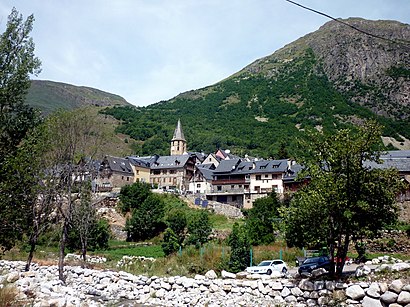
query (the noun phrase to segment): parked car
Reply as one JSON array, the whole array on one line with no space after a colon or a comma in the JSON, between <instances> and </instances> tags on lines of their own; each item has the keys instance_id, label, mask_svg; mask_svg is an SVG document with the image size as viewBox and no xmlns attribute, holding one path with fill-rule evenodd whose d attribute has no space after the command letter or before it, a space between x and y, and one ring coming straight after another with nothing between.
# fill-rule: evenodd
<instances>
[{"instance_id":1,"label":"parked car","mask_svg":"<svg viewBox=\"0 0 410 307\"><path fill-rule=\"evenodd\" d=\"M247 267L246 272L251 273L266 274L271 275L273 271L278 271L284 273L286 273L288 269L287 266L286 262L283 262L285 261L278 259L274 259L276 260L267 260L263 261L256 266Z\"/></svg>"},{"instance_id":2,"label":"parked car","mask_svg":"<svg viewBox=\"0 0 410 307\"><path fill-rule=\"evenodd\" d=\"M326 256L320 256L318 257L313 257L305 259L298 269L299 274L307 272L307 273L311 273L314 270L319 268L323 268L328 271L329 271L331 263L330 257Z\"/></svg>"}]
</instances>

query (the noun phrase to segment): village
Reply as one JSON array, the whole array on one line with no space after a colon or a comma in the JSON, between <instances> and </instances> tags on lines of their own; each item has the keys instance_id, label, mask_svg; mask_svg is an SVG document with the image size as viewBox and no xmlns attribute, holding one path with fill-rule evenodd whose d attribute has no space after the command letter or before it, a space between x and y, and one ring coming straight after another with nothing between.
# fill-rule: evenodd
<instances>
[{"instance_id":1,"label":"village","mask_svg":"<svg viewBox=\"0 0 410 307\"><path fill-rule=\"evenodd\" d=\"M230 205L239 208L250 209L257 198L265 197L275 191L281 198L296 191L307 182L310 178L298 178L303 166L291 159L266 160L256 158L235 156L228 150L218 149L213 153L207 154L187 151L187 141L183 132L181 121L179 119L170 144L170 156L155 155L144 157L129 156L124 158L120 157L105 156L101 163L97 163L95 174L93 180L93 191L97 193L102 192L118 192L123 186L138 182L149 183L156 191L174 193L193 196L196 204L206 207L208 202L212 201ZM387 151L381 157L383 163L368 162L366 166L370 168L395 168L404 182L410 183L410 150ZM410 200L410 189L397 196L400 202Z\"/></svg>"}]
</instances>

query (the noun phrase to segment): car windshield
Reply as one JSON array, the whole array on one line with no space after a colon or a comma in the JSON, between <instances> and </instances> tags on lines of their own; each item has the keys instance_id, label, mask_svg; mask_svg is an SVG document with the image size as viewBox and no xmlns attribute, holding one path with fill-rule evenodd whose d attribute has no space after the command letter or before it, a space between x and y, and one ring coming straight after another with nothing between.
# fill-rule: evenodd
<instances>
[{"instance_id":1,"label":"car windshield","mask_svg":"<svg viewBox=\"0 0 410 307\"><path fill-rule=\"evenodd\" d=\"M269 266L271 263L271 261L262 261L261 264L260 262L258 266Z\"/></svg>"},{"instance_id":2,"label":"car windshield","mask_svg":"<svg viewBox=\"0 0 410 307\"><path fill-rule=\"evenodd\" d=\"M303 264L307 264L314 263L318 262L318 258L310 258L306 259L303 263Z\"/></svg>"}]
</instances>

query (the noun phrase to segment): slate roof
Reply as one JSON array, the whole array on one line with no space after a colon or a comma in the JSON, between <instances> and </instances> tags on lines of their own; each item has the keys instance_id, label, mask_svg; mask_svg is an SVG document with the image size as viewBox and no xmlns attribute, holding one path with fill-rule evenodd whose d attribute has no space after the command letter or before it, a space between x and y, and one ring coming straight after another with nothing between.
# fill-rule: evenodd
<instances>
[{"instance_id":1,"label":"slate roof","mask_svg":"<svg viewBox=\"0 0 410 307\"><path fill-rule=\"evenodd\" d=\"M204 164L206 165L201 165L197 167L197 172L200 172L207 181L209 181L213 179L214 170L212 168L213 164Z\"/></svg>"},{"instance_id":2,"label":"slate roof","mask_svg":"<svg viewBox=\"0 0 410 307\"><path fill-rule=\"evenodd\" d=\"M177 140L181 140L186 141L183 133L182 128L180 121L181 120L178 120L176 129L175 130L173 136L172 141Z\"/></svg>"},{"instance_id":3,"label":"slate roof","mask_svg":"<svg viewBox=\"0 0 410 307\"><path fill-rule=\"evenodd\" d=\"M196 158L197 162L201 162L202 163L205 159L208 156L201 152L188 152L189 155L197 157Z\"/></svg>"},{"instance_id":4,"label":"slate roof","mask_svg":"<svg viewBox=\"0 0 410 307\"><path fill-rule=\"evenodd\" d=\"M120 172L129 174L133 174L133 172L130 164L128 160L124 158L113 157L111 156L107 156L106 159L112 171Z\"/></svg>"},{"instance_id":5,"label":"slate roof","mask_svg":"<svg viewBox=\"0 0 410 307\"><path fill-rule=\"evenodd\" d=\"M403 173L404 172L409 172L410 174L410 158L387 158L389 159L382 158L383 163L380 164L373 161L365 161L364 165L371 168L376 168L383 169L394 168L398 171Z\"/></svg>"},{"instance_id":6,"label":"slate roof","mask_svg":"<svg viewBox=\"0 0 410 307\"><path fill-rule=\"evenodd\" d=\"M222 160L216 169L214 173L217 174L222 174L226 173L235 174L247 174L270 173L283 173L287 171L288 165L288 160L284 159L280 160L268 160L248 161L244 161L240 159L234 159L230 160Z\"/></svg>"},{"instance_id":7,"label":"slate roof","mask_svg":"<svg viewBox=\"0 0 410 307\"><path fill-rule=\"evenodd\" d=\"M232 173L240 163L242 161L239 159L232 159L228 160L221 160L219 165L216 168L214 172L215 173Z\"/></svg>"},{"instance_id":8,"label":"slate roof","mask_svg":"<svg viewBox=\"0 0 410 307\"><path fill-rule=\"evenodd\" d=\"M228 159L239 159L239 157L230 153L230 151L228 150L219 149L217 152L219 151L219 152L223 155L224 159L230 158Z\"/></svg>"},{"instance_id":9,"label":"slate roof","mask_svg":"<svg viewBox=\"0 0 410 307\"><path fill-rule=\"evenodd\" d=\"M299 173L299 172L303 170L303 166L299 164L293 164L287 171L284 176L283 179L283 181L287 182L291 181L289 182L295 181Z\"/></svg>"},{"instance_id":10,"label":"slate roof","mask_svg":"<svg viewBox=\"0 0 410 307\"><path fill-rule=\"evenodd\" d=\"M252 170L248 171L252 174L253 173L273 173L271 172L280 173L285 173L288 167L288 161L287 159L283 159L281 160L260 160L252 162L248 162L255 166Z\"/></svg>"},{"instance_id":11,"label":"slate roof","mask_svg":"<svg viewBox=\"0 0 410 307\"><path fill-rule=\"evenodd\" d=\"M179 168L183 167L187 162L190 158L190 155L184 154L186 155L181 155L163 156L159 156L157 160L153 163L151 165L151 169L162 169Z\"/></svg>"},{"instance_id":12,"label":"slate roof","mask_svg":"<svg viewBox=\"0 0 410 307\"><path fill-rule=\"evenodd\" d=\"M410 150L399 150L395 151L387 151L386 154L382 155L381 156L382 159L388 159L405 158L410 159Z\"/></svg>"},{"instance_id":13,"label":"slate roof","mask_svg":"<svg viewBox=\"0 0 410 307\"><path fill-rule=\"evenodd\" d=\"M388 151L384 154L380 156L382 163L377 163L373 161L364 161L364 165L370 168L376 168L383 169L394 168L400 172L398 173L410 173L410 150L399 150L397 151Z\"/></svg>"},{"instance_id":14,"label":"slate roof","mask_svg":"<svg viewBox=\"0 0 410 307\"><path fill-rule=\"evenodd\" d=\"M151 157L148 159L137 157L132 156L128 156L126 159L128 160L131 165L137 166L145 168L150 168L150 164L152 157Z\"/></svg>"}]
</instances>

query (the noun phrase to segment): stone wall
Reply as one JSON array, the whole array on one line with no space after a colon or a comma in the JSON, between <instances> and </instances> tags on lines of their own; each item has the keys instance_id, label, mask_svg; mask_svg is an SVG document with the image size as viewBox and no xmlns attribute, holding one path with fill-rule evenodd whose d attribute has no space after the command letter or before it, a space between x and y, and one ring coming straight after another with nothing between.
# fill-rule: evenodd
<instances>
[{"instance_id":1,"label":"stone wall","mask_svg":"<svg viewBox=\"0 0 410 307\"><path fill-rule=\"evenodd\" d=\"M398 279L388 283L364 282L312 281L308 279L294 279L289 276L280 278L264 275L234 274L222 271L222 278L218 278L214 271L210 271L203 275L196 275L193 279L184 276L162 277L137 276L124 272L94 270L65 266L66 284L58 280L57 266L39 266L34 264L29 272L23 272L25 262L0 261L0 283L8 283L17 287L20 291L18 298L31 306L105 306L109 305L132 306L139 304L162 306L312 306L361 306L368 307L387 306L391 307L410 306L410 285Z\"/></svg>"}]
</instances>

